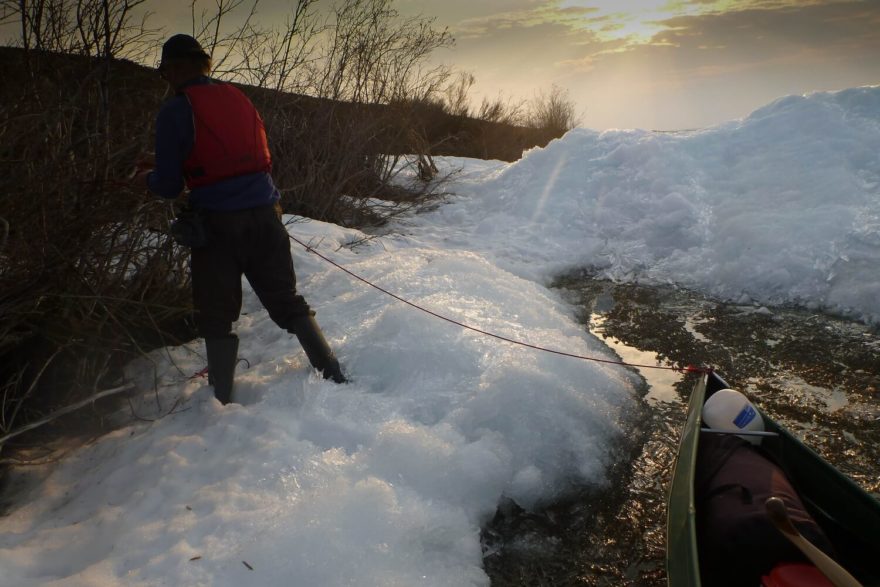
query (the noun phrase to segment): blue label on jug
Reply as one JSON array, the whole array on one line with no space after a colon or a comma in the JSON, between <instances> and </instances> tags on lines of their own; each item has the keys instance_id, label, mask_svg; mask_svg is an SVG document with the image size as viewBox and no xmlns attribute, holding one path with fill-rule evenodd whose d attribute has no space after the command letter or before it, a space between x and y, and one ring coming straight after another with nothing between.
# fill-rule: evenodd
<instances>
[{"instance_id":1,"label":"blue label on jug","mask_svg":"<svg viewBox=\"0 0 880 587\"><path fill-rule=\"evenodd\" d=\"M750 405L746 405L737 416L733 421L736 426L741 429L746 427L756 416L756 410Z\"/></svg>"}]
</instances>

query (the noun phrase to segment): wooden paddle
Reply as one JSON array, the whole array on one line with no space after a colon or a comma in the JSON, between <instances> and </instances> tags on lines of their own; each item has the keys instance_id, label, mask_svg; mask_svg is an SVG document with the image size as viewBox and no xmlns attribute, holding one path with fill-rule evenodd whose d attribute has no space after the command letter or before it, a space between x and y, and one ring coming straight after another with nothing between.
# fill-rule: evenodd
<instances>
[{"instance_id":1,"label":"wooden paddle","mask_svg":"<svg viewBox=\"0 0 880 587\"><path fill-rule=\"evenodd\" d=\"M783 501L777 497L771 497L765 501L765 507L769 517L778 530L790 541L837 587L862 587L864 586L835 561L801 535L799 531L795 528L790 519Z\"/></svg>"}]
</instances>

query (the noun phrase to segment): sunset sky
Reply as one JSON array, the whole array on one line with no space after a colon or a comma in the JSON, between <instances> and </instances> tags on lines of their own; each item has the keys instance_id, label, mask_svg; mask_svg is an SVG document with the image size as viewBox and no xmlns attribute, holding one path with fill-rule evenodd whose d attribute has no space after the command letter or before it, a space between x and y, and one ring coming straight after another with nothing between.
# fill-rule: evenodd
<instances>
[{"instance_id":1,"label":"sunset sky","mask_svg":"<svg viewBox=\"0 0 880 587\"><path fill-rule=\"evenodd\" d=\"M522 100L555 84L568 91L584 126L597 129L633 127L666 130L701 127L745 116L754 109L784 95L880 84L880 0L396 0L394 6L405 16L421 15L436 18L435 27L447 27L456 40L454 47L436 52L434 59L475 75L477 82L472 92L477 102L483 97ZM191 31L190 2L175 0L148 0L146 5L153 13L148 24L170 33ZM258 19L266 25L283 24L294 0L259 0ZM216 0L197 0L196 7L211 12ZM318 10L328 10L332 0L318 0Z\"/></svg>"},{"instance_id":2,"label":"sunset sky","mask_svg":"<svg viewBox=\"0 0 880 587\"><path fill-rule=\"evenodd\" d=\"M556 84L568 90L580 111L583 125L591 128L636 127L651 129L677 129L699 127L740 117L782 95L880 84L880 0L852 1L824 0L525 0L399 0L402 12L434 14L439 25L448 26L456 38L455 47L437 56L476 75L478 91L485 94L530 97L536 89Z\"/></svg>"}]
</instances>

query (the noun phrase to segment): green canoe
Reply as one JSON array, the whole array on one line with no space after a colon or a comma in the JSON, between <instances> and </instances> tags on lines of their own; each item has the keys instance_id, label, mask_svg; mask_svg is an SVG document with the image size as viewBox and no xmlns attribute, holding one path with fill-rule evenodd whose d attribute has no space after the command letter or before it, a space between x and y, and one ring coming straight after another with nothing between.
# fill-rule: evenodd
<instances>
[{"instance_id":1,"label":"green canoe","mask_svg":"<svg viewBox=\"0 0 880 587\"><path fill-rule=\"evenodd\" d=\"M842 558L838 561L866 586L880 585L880 503L762 412L766 430L779 435L764 438L761 445L785 471L807 508L832 541ZM701 587L699 551L695 521L696 516L694 482L696 459L699 448L702 405L711 394L729 385L713 371L703 375L695 387L689 400L687 421L683 431L668 497L666 564L669 587Z\"/></svg>"}]
</instances>

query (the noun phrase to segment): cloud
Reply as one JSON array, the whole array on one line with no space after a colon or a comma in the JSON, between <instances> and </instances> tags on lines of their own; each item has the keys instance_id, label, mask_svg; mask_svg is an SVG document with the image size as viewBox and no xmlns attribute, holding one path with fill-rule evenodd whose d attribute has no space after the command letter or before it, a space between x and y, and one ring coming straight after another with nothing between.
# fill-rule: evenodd
<instances>
[{"instance_id":1,"label":"cloud","mask_svg":"<svg viewBox=\"0 0 880 587\"><path fill-rule=\"evenodd\" d=\"M631 49L647 59L658 46L675 49L674 68L669 72L679 77L698 72L720 74L728 69L740 71L744 68L784 63L794 66L814 68L839 62L879 61L875 57L880 54L880 3L855 1L790 5L789 1L777 9L757 8L691 16L681 16L661 21L664 30L651 38L650 42Z\"/></svg>"},{"instance_id":2,"label":"cloud","mask_svg":"<svg viewBox=\"0 0 880 587\"><path fill-rule=\"evenodd\" d=\"M507 72L512 81L523 74L545 73L563 63L582 58L587 58L612 46L589 30L574 30L565 23L555 22L514 23L506 21L495 21L485 35L456 36L456 46L449 56L454 63L467 69L474 67Z\"/></svg>"},{"instance_id":3,"label":"cloud","mask_svg":"<svg viewBox=\"0 0 880 587\"><path fill-rule=\"evenodd\" d=\"M549 0L444 0L441 7L434 0L397 0L394 6L404 14L411 15L420 14L435 17L442 26L448 26L452 29L460 30L462 22L471 20L477 22L501 14L525 12L545 4Z\"/></svg>"},{"instance_id":4,"label":"cloud","mask_svg":"<svg viewBox=\"0 0 880 587\"><path fill-rule=\"evenodd\" d=\"M640 70L651 70L653 83L679 84L688 81L784 67L811 70L811 80L818 69L844 64L850 69L865 67L865 84L876 80L871 73L880 71L880 3L871 1L755 0L751 1L691 0L678 5L700 3L712 9L699 14L677 16L651 22L661 30L645 39L630 35L608 35L603 33L620 29L620 21L593 8L560 8L556 2L527 10L497 14L465 21L461 29L475 33L458 37L460 51L455 52L474 64L491 60L496 73L509 68L512 81L525 71L538 72L570 78L603 69L617 68L637 75ZM739 8L733 10L723 8L732 4Z\"/></svg>"},{"instance_id":5,"label":"cloud","mask_svg":"<svg viewBox=\"0 0 880 587\"><path fill-rule=\"evenodd\" d=\"M583 29L585 24L590 22L589 16L597 12L597 8L581 7L560 7L558 1L540 2L541 3L530 2L516 10L506 10L477 17L466 18L457 23L452 29L458 38L466 38L484 35L490 35L499 30L520 29L526 29L543 25L556 24L572 31Z\"/></svg>"},{"instance_id":6,"label":"cloud","mask_svg":"<svg viewBox=\"0 0 880 587\"><path fill-rule=\"evenodd\" d=\"M880 6L876 2L849 2L775 3L775 8L764 7L675 17L659 21L664 29L643 43L632 43L616 51L607 51L591 56L589 75L573 74L564 83L587 107L586 124L597 128L618 126L671 129L701 127L740 117L780 96L880 83Z\"/></svg>"}]
</instances>

